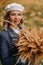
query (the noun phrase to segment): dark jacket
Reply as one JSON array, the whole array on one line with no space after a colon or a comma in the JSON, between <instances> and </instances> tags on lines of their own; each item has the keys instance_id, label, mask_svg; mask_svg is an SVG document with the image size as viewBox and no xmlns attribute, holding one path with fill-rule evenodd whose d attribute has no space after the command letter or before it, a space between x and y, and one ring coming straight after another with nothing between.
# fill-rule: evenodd
<instances>
[{"instance_id":1,"label":"dark jacket","mask_svg":"<svg viewBox=\"0 0 43 65\"><path fill-rule=\"evenodd\" d=\"M1 50L0 49L1 53L0 52L1 56L1 59L2 65L14 65L16 62L18 58L19 57L15 56L12 55L18 53L18 49L17 48L12 42L13 39L19 39L19 35L16 33L10 28L6 31L4 29L0 34L0 38ZM21 60L17 65L22 65L22 64Z\"/></svg>"}]
</instances>

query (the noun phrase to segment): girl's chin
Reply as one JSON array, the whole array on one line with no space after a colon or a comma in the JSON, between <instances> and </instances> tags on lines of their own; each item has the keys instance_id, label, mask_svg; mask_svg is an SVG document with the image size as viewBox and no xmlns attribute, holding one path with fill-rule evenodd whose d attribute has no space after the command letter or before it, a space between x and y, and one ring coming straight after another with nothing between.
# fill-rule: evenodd
<instances>
[{"instance_id":1,"label":"girl's chin","mask_svg":"<svg viewBox=\"0 0 43 65\"><path fill-rule=\"evenodd\" d=\"M20 23L15 23L14 21L14 24L18 25Z\"/></svg>"}]
</instances>

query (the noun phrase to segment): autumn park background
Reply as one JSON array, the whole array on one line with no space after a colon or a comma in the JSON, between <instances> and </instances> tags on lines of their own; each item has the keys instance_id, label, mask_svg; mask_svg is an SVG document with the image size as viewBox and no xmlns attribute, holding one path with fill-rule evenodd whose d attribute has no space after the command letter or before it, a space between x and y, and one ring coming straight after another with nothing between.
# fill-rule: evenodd
<instances>
[{"instance_id":1,"label":"autumn park background","mask_svg":"<svg viewBox=\"0 0 43 65\"><path fill-rule=\"evenodd\" d=\"M5 10L4 9L6 5L13 2L22 4L25 8L23 15L24 15L25 24L27 27L31 27L32 28L36 26L39 27L43 28L43 0L0 0L0 31L2 29L3 21L1 21L1 20L5 14ZM40 60L39 65L42 65L43 65L43 61ZM41 63L42 64L40 64L40 63ZM1 64L0 63L0 65L1 65Z\"/></svg>"}]
</instances>

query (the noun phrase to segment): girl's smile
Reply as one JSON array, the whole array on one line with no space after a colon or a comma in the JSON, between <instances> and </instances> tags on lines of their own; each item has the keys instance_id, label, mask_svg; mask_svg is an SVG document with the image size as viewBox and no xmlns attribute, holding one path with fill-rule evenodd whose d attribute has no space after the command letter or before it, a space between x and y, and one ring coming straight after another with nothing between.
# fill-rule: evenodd
<instances>
[{"instance_id":1,"label":"girl's smile","mask_svg":"<svg viewBox=\"0 0 43 65\"><path fill-rule=\"evenodd\" d=\"M16 24L20 21L18 19L14 19L14 23Z\"/></svg>"}]
</instances>

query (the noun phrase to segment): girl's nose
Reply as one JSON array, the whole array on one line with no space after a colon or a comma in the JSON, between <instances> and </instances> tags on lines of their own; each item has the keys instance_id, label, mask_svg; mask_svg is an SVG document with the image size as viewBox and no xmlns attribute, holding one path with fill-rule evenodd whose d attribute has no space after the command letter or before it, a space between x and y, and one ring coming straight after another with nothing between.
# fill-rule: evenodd
<instances>
[{"instance_id":1,"label":"girl's nose","mask_svg":"<svg viewBox=\"0 0 43 65\"><path fill-rule=\"evenodd\" d=\"M18 18L18 15L15 15L15 18Z\"/></svg>"}]
</instances>

